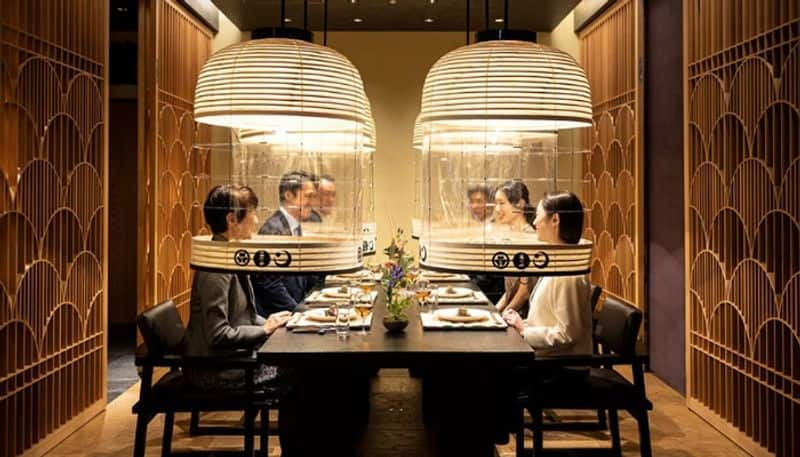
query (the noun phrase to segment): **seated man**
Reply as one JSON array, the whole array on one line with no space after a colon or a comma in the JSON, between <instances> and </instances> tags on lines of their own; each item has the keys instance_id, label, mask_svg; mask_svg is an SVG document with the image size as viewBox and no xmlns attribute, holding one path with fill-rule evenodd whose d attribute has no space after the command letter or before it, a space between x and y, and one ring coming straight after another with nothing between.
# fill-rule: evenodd
<instances>
[{"instance_id":1,"label":"seated man","mask_svg":"<svg viewBox=\"0 0 800 457\"><path fill-rule=\"evenodd\" d=\"M470 215L474 221L484 224L490 222L493 211L493 207L494 201L492 197L492 193L487 185L483 184L476 184L470 186L467 191L467 196L469 200ZM502 276L486 274L472 274L470 277L491 302L495 303L501 298L505 291L504 280Z\"/></svg>"},{"instance_id":2,"label":"seated man","mask_svg":"<svg viewBox=\"0 0 800 457\"><path fill-rule=\"evenodd\" d=\"M259 231L263 235L302 236L302 221L307 221L311 215L312 205L316 197L316 190L310 175L302 171L293 171L282 175L279 185L280 208L267 219ZM268 316L276 312L283 311L294 312L307 293L315 286L317 278L313 276L293 275L253 274L253 280L259 311L262 316Z\"/></svg>"},{"instance_id":3,"label":"seated man","mask_svg":"<svg viewBox=\"0 0 800 457\"><path fill-rule=\"evenodd\" d=\"M320 176L312 175L312 180L316 190L316 197L313 202L311 211L307 221L318 223L322 222L324 218L331 216L336 202L336 187L334 178L329 175L322 175Z\"/></svg>"}]
</instances>

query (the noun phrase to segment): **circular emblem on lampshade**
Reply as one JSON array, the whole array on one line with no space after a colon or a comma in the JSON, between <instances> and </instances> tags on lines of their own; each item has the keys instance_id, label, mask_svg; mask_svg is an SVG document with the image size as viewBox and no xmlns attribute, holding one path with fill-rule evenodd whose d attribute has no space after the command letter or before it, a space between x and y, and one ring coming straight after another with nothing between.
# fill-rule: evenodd
<instances>
[{"instance_id":1,"label":"circular emblem on lampshade","mask_svg":"<svg viewBox=\"0 0 800 457\"><path fill-rule=\"evenodd\" d=\"M429 71L423 89L420 122L456 127L519 132L532 131L549 131L590 126L592 119L590 87L584 71L569 54L551 47L525 41L493 40L464 46L450 52L438 60Z\"/></svg>"},{"instance_id":2,"label":"circular emblem on lampshade","mask_svg":"<svg viewBox=\"0 0 800 457\"><path fill-rule=\"evenodd\" d=\"M301 40L285 38L263 38L235 44L216 52L206 63L199 74L195 94L194 114L196 122L225 127L269 131L277 130L298 132L303 131L357 131L369 122L369 106L359 72L347 58L330 48Z\"/></svg>"}]
</instances>

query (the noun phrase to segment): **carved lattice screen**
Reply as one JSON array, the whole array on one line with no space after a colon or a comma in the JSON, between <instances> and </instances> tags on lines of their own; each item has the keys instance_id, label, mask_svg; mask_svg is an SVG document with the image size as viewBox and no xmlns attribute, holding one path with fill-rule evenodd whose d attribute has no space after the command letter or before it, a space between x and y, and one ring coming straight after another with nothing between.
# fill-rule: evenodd
<instances>
[{"instance_id":1,"label":"carved lattice screen","mask_svg":"<svg viewBox=\"0 0 800 457\"><path fill-rule=\"evenodd\" d=\"M144 148L143 201L139 203L144 207L144 237L140 245L144 257L142 267L145 291L139 304L139 312L167 299L174 300L184 318L188 317L188 301L192 275L189 266L191 251L191 237L205 230L202 214L202 204L208 190L208 151L192 146L199 142L206 143L207 130L197 126L192 116L195 82L202 66L211 54L212 37L209 31L172 0L152 0L142 13L146 19L143 26L141 54L146 60L156 55L158 59L142 61L144 76L144 119L142 132Z\"/></svg>"},{"instance_id":2,"label":"carved lattice screen","mask_svg":"<svg viewBox=\"0 0 800 457\"><path fill-rule=\"evenodd\" d=\"M586 71L592 91L594 118L593 132L589 141L591 152L584 165L586 181L584 191L584 206L589 210L585 235L595 243L591 276L592 282L602 286L605 292L644 308L643 271L643 210L640 203L642 196L642 145L641 126L642 98L637 76L637 63L641 55L640 22L641 6L639 0L626 0L618 2L580 33L582 63Z\"/></svg>"},{"instance_id":3,"label":"carved lattice screen","mask_svg":"<svg viewBox=\"0 0 800 457\"><path fill-rule=\"evenodd\" d=\"M0 424L0 456L15 455L28 451L39 455L104 407L106 396L105 342L106 318L106 219L107 185L106 158L108 1L1 0L0 5Z\"/></svg>"},{"instance_id":4,"label":"carved lattice screen","mask_svg":"<svg viewBox=\"0 0 800 457\"><path fill-rule=\"evenodd\" d=\"M684 0L686 79L686 260L687 290L688 405L753 454L800 455L800 260L800 25L800 3L796 0L731 1L723 0Z\"/></svg>"}]
</instances>

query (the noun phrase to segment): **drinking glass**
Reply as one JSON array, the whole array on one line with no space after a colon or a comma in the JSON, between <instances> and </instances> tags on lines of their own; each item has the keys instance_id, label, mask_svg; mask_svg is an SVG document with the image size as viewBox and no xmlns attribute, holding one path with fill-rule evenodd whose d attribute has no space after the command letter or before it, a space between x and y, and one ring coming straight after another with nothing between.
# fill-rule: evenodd
<instances>
[{"instance_id":1,"label":"drinking glass","mask_svg":"<svg viewBox=\"0 0 800 457\"><path fill-rule=\"evenodd\" d=\"M348 302L339 302L336 306L336 314L335 327L337 338L341 341L347 340L349 336L351 308Z\"/></svg>"},{"instance_id":2,"label":"drinking glass","mask_svg":"<svg viewBox=\"0 0 800 457\"><path fill-rule=\"evenodd\" d=\"M423 279L418 279L415 283L415 291L416 297L420 304L423 312L427 312L431 311L427 308L428 299L431 293L430 284L429 280Z\"/></svg>"},{"instance_id":3,"label":"drinking glass","mask_svg":"<svg viewBox=\"0 0 800 457\"><path fill-rule=\"evenodd\" d=\"M355 306L354 310L361 320L361 329L358 335L367 336L367 324L366 319L372 311L371 306L367 303L359 303Z\"/></svg>"}]
</instances>

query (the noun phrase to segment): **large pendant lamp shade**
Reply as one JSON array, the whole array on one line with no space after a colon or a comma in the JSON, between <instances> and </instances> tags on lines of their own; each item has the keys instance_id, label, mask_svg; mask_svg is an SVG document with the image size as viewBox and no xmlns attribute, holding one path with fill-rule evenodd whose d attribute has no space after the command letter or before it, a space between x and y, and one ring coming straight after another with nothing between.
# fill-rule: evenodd
<instances>
[{"instance_id":1,"label":"large pendant lamp shade","mask_svg":"<svg viewBox=\"0 0 800 457\"><path fill-rule=\"evenodd\" d=\"M526 41L494 40L467 45L450 52L438 60L429 71L423 89L420 123L466 128L481 128L522 132L529 131L549 131L590 126L592 122L591 98L589 85L584 71L571 56L560 50Z\"/></svg>"},{"instance_id":2,"label":"large pendant lamp shade","mask_svg":"<svg viewBox=\"0 0 800 457\"><path fill-rule=\"evenodd\" d=\"M286 38L263 38L232 45L214 54L202 68L196 85L194 111L196 122L225 127L266 131L277 130L298 132L303 131L357 131L369 121L368 103L359 72L347 58L330 48L301 40Z\"/></svg>"}]
</instances>

